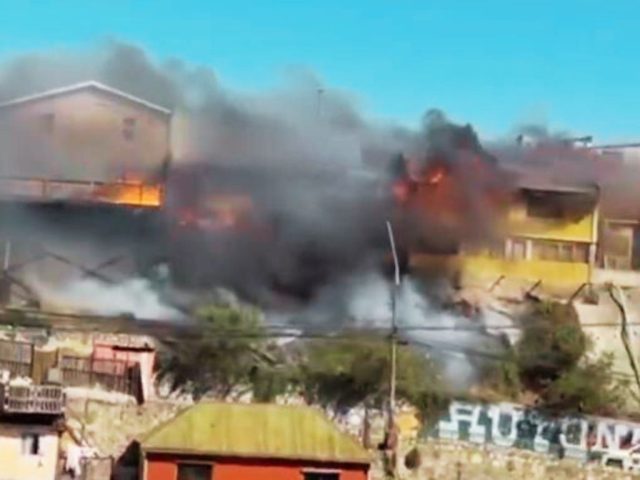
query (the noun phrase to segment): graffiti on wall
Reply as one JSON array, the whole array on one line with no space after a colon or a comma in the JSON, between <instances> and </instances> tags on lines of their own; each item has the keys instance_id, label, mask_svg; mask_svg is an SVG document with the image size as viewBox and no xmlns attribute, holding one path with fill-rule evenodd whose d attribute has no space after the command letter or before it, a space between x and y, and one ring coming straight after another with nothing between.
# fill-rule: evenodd
<instances>
[{"instance_id":1,"label":"graffiti on wall","mask_svg":"<svg viewBox=\"0 0 640 480\"><path fill-rule=\"evenodd\" d=\"M551 417L539 411L512 404L500 404L486 405L457 402L452 402L447 413L428 434L442 439L465 440L475 443L525 449L583 460L597 459L603 454L626 449L640 442L640 424L626 421L597 417L577 415L561 417Z\"/></svg>"}]
</instances>

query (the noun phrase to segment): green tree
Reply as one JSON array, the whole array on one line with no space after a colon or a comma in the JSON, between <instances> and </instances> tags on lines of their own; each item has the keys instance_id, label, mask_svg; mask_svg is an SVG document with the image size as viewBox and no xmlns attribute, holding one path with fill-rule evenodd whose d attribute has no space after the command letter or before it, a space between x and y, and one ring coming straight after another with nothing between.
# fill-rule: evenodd
<instances>
[{"instance_id":1,"label":"green tree","mask_svg":"<svg viewBox=\"0 0 640 480\"><path fill-rule=\"evenodd\" d=\"M522 383L520 379L520 374L517 355L513 349L509 348L502 358L486 362L480 365L481 371L481 386L489 391L483 393L489 397L485 400L496 401L502 401L506 399L513 400L517 400L522 390Z\"/></svg>"},{"instance_id":2,"label":"green tree","mask_svg":"<svg viewBox=\"0 0 640 480\"><path fill-rule=\"evenodd\" d=\"M543 302L538 304L522 318L524 329L522 337L516 347L517 359L520 378L524 385L534 391L540 391L546 388L553 382L575 367L580 359L587 350L589 343L579 324L577 313L572 305L555 302Z\"/></svg>"},{"instance_id":3,"label":"green tree","mask_svg":"<svg viewBox=\"0 0 640 480\"><path fill-rule=\"evenodd\" d=\"M308 401L336 409L348 408L358 405L381 408L387 403L389 395L390 355L388 340L378 336L355 333L332 341L326 339L307 342L305 358L299 369L299 382ZM397 397L410 403L420 410L423 415L429 415L440 409L446 404L439 374L435 364L422 352L408 345L399 345L397 353Z\"/></svg>"},{"instance_id":4,"label":"green tree","mask_svg":"<svg viewBox=\"0 0 640 480\"><path fill-rule=\"evenodd\" d=\"M207 394L220 398L224 398L237 388L251 389L260 400L269 400L282 391L286 382L283 364L278 357L277 349L268 343L258 312L250 308L221 305L210 305L199 310L196 315L201 327L201 335L197 338L191 338L174 343L165 356L161 357L160 378L170 380L172 390L183 390L191 393L197 398Z\"/></svg>"},{"instance_id":5,"label":"green tree","mask_svg":"<svg viewBox=\"0 0 640 480\"><path fill-rule=\"evenodd\" d=\"M614 415L625 404L626 388L629 382L621 382L614 377L611 370L613 361L611 355L606 355L592 361L584 360L579 364L566 371L546 389L542 397L546 407L556 410L577 410L582 412L606 415Z\"/></svg>"},{"instance_id":6,"label":"green tree","mask_svg":"<svg viewBox=\"0 0 640 480\"><path fill-rule=\"evenodd\" d=\"M607 355L594 359L587 356L592 344L581 328L577 313L572 305L555 302L544 302L537 305L523 317L524 330L522 337L516 346L516 361L520 379L523 385L537 394L543 407L556 411L578 411L586 413L614 414L624 403L626 389L624 383L615 379L612 370L612 357Z\"/></svg>"}]
</instances>

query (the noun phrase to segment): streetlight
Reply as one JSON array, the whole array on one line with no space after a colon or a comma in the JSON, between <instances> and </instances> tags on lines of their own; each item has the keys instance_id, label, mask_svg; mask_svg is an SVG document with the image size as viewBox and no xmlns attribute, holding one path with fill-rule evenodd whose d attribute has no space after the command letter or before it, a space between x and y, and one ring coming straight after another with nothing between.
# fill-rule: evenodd
<instances>
[{"instance_id":1,"label":"streetlight","mask_svg":"<svg viewBox=\"0 0 640 480\"><path fill-rule=\"evenodd\" d=\"M390 221L386 221L390 245L394 263L394 281L391 296L391 321L390 344L390 355L391 359L390 374L390 390L388 420L387 431L387 440L391 440L391 436L395 429L394 420L396 389L396 375L397 353L397 324L396 320L397 304L397 292L400 286L400 271L392 225ZM395 455L392 455L392 475L395 476L396 465L395 464Z\"/></svg>"}]
</instances>

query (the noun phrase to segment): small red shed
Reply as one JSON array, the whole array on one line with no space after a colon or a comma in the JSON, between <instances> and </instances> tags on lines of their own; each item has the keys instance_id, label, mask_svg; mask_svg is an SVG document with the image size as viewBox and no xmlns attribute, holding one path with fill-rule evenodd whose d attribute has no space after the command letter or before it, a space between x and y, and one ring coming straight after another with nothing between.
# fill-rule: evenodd
<instances>
[{"instance_id":1,"label":"small red shed","mask_svg":"<svg viewBox=\"0 0 640 480\"><path fill-rule=\"evenodd\" d=\"M355 439L339 430L326 416L311 407L262 404L200 403L186 410L153 430L141 441L142 457L142 480L367 480L370 463L369 454Z\"/></svg>"}]
</instances>

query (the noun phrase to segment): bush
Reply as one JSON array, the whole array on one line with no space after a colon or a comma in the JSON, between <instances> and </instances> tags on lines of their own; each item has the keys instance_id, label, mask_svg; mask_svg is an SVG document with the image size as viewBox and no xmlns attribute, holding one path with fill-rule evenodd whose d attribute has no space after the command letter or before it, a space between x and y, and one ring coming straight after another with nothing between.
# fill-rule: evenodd
<instances>
[{"instance_id":1,"label":"bush","mask_svg":"<svg viewBox=\"0 0 640 480\"><path fill-rule=\"evenodd\" d=\"M542 398L546 406L558 410L577 410L584 413L613 414L625 404L625 384L618 381L611 375L612 359L611 355L606 355L594 361L586 361L563 373L544 393Z\"/></svg>"},{"instance_id":2,"label":"bush","mask_svg":"<svg viewBox=\"0 0 640 480\"><path fill-rule=\"evenodd\" d=\"M380 408L385 406L389 396L389 381L390 365L389 344L387 339L375 335L353 334L349 339L330 341L311 341L306 344L306 357L299 369L299 381L306 397L310 402L337 409L348 408L362 404ZM424 417L435 415L448 405L442 391L439 373L434 363L422 352L408 345L398 345L397 357L396 393L398 398L406 401L417 408Z\"/></svg>"},{"instance_id":3,"label":"bush","mask_svg":"<svg viewBox=\"0 0 640 480\"><path fill-rule=\"evenodd\" d=\"M499 372L502 373L503 385L515 387L517 383L512 378L513 363L517 366L518 377L523 386L538 395L542 407L557 411L579 411L585 413L613 413L624 404L624 385L614 379L611 369L612 365L612 356L604 356L594 360L585 358L591 344L581 328L577 314L572 305L553 302L544 302L537 305L522 318L524 328L522 336L515 349L515 357L511 364L507 359Z\"/></svg>"}]
</instances>

